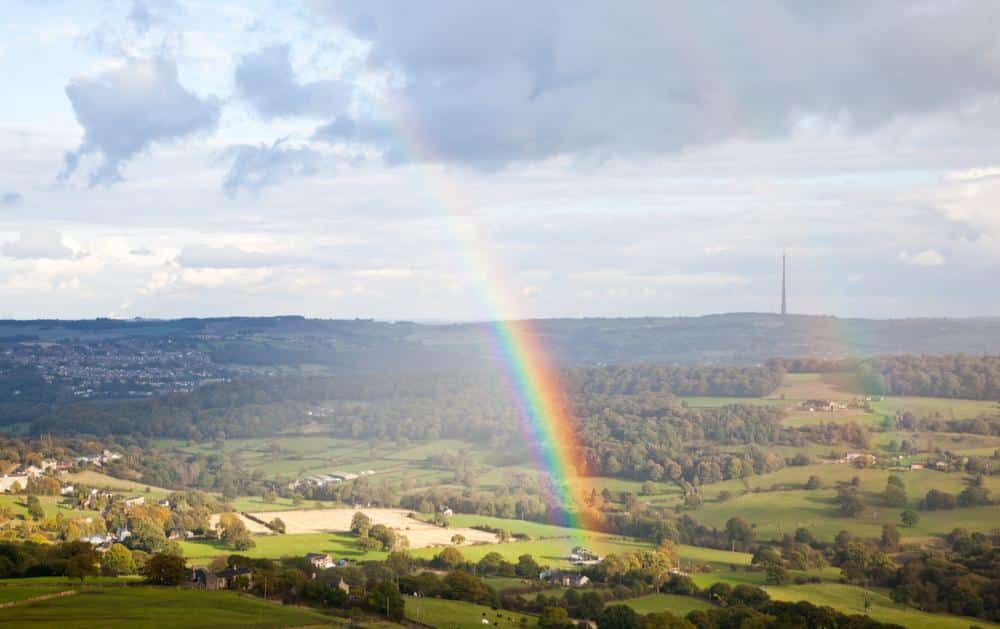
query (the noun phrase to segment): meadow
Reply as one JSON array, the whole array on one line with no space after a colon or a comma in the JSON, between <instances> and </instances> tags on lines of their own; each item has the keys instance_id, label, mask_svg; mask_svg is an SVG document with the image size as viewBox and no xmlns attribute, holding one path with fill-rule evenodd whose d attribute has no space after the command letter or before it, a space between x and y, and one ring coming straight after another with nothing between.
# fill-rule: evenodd
<instances>
[{"instance_id":1,"label":"meadow","mask_svg":"<svg viewBox=\"0 0 1000 629\"><path fill-rule=\"evenodd\" d=\"M13 600L25 601L9 607L0 608L0 625L7 627L97 627L122 628L175 626L194 627L303 627L333 624L337 619L313 610L291 607L229 592L208 592L191 589L164 588L104 584L67 587L63 584L39 585L35 579L22 579L20 584L12 584L8 581L0 585L0 594L5 602ZM34 596L65 591L73 594L33 602L18 598L21 594Z\"/></svg>"},{"instance_id":2,"label":"meadow","mask_svg":"<svg viewBox=\"0 0 1000 629\"><path fill-rule=\"evenodd\" d=\"M652 594L636 598L624 600L620 603L627 605L640 614L644 614L664 612L670 612L677 616L684 617L691 611L708 609L712 607L711 603L699 598L688 596L665 594Z\"/></svg>"},{"instance_id":3,"label":"meadow","mask_svg":"<svg viewBox=\"0 0 1000 629\"><path fill-rule=\"evenodd\" d=\"M894 603L884 591L872 589L867 591L871 605L867 615L879 621L898 624L911 629L967 629L971 626L988 627L996 627L1000 625L979 619L943 614L932 614ZM835 583L779 586L763 586L775 600L797 601L805 600L816 605L832 607L848 614L865 614L864 603L866 592L863 588Z\"/></svg>"},{"instance_id":4,"label":"meadow","mask_svg":"<svg viewBox=\"0 0 1000 629\"><path fill-rule=\"evenodd\" d=\"M466 602L430 598L407 596L405 600L405 614L407 618L425 625L463 629L479 628L483 626L482 619L487 618L491 625L495 622L498 627L512 627L535 626L536 619L532 614L502 610L494 610L489 607Z\"/></svg>"}]
</instances>

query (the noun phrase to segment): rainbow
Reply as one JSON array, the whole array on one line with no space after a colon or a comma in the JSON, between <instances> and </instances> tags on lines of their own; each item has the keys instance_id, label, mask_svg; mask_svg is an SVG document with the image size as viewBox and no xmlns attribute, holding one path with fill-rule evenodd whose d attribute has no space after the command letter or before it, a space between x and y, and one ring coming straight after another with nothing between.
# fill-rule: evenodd
<instances>
[{"instance_id":1,"label":"rainbow","mask_svg":"<svg viewBox=\"0 0 1000 629\"><path fill-rule=\"evenodd\" d=\"M576 423L568 408L566 395L550 356L532 322L523 318L511 298L508 281L501 265L491 254L492 248L469 216L475 206L465 199L455 182L443 175L424 179L428 191L450 215L450 226L468 264L477 277L477 289L489 315L490 327L518 409L525 441L532 449L538 466L548 474L551 487L550 503L555 502L559 509L551 510L553 523L574 528L577 538L594 525L580 493L574 491L577 477L586 473L586 465L579 442ZM403 102L397 99L387 102L399 136L415 161L434 162L434 149Z\"/></svg>"}]
</instances>

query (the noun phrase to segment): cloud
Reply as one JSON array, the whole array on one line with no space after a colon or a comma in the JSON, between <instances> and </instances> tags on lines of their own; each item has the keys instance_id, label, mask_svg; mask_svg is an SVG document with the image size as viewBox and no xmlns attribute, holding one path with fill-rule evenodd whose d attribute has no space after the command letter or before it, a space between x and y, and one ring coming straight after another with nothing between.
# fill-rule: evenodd
<instances>
[{"instance_id":1,"label":"cloud","mask_svg":"<svg viewBox=\"0 0 1000 629\"><path fill-rule=\"evenodd\" d=\"M994 52L1000 45L1000 33L993 26L1000 17L1000 5L989 3L943 3L928 11L905 2L839 3L833 8L807 3L742 3L721 12L710 3L679 4L648 0L621 6L598 2L569 3L545 0L518 11L499 1L469 3L454 0L418 5L387 0L315 0L311 5L333 25L347 30L370 47L369 67L386 75L383 111L397 111L424 150L417 159L489 166L569 155L608 156L670 153L688 147L734 140L780 139L799 131L804 120L837 129L866 132L907 116L946 111L996 97L1000 89L1000 65ZM361 137L384 145L387 119L365 111L349 116Z\"/></svg>"},{"instance_id":2,"label":"cloud","mask_svg":"<svg viewBox=\"0 0 1000 629\"><path fill-rule=\"evenodd\" d=\"M170 59L158 57L147 59L130 59L120 65L94 76L75 77L66 88L66 93L72 104L76 118L84 130L83 140L77 149L66 154L64 168L58 177L63 181L74 173L82 157L99 152L103 162L90 174L90 184L114 184L122 179L121 168L131 158L155 145L177 141L197 133L213 131L218 126L221 104L214 98L203 99L183 87L179 82L176 64Z\"/></svg>"},{"instance_id":3,"label":"cloud","mask_svg":"<svg viewBox=\"0 0 1000 629\"><path fill-rule=\"evenodd\" d=\"M966 182L992 178L1000 176L1000 167L996 166L973 168L961 171L955 171L947 173L945 178L950 181Z\"/></svg>"},{"instance_id":4,"label":"cloud","mask_svg":"<svg viewBox=\"0 0 1000 629\"><path fill-rule=\"evenodd\" d=\"M151 3L144 0L134 0L127 17L139 34L145 34L153 28L168 21L168 13L179 10L177 3L172 0L156 0L156 3Z\"/></svg>"},{"instance_id":5,"label":"cloud","mask_svg":"<svg viewBox=\"0 0 1000 629\"><path fill-rule=\"evenodd\" d=\"M946 262L944 256L935 250L931 249L927 249L917 253L911 254L905 251L900 252L897 257L898 260L906 264L924 267L934 267L943 265Z\"/></svg>"},{"instance_id":6,"label":"cloud","mask_svg":"<svg viewBox=\"0 0 1000 629\"><path fill-rule=\"evenodd\" d=\"M279 139L272 144L248 145L232 145L224 151L222 158L232 163L223 183L223 188L228 196L235 197L241 189L255 194L288 178L314 175L319 172L321 163L321 153L306 147L285 147L285 139Z\"/></svg>"},{"instance_id":7,"label":"cloud","mask_svg":"<svg viewBox=\"0 0 1000 629\"><path fill-rule=\"evenodd\" d=\"M147 247L143 246L129 250L129 255L133 256L142 257L149 257L154 255L153 251Z\"/></svg>"},{"instance_id":8,"label":"cloud","mask_svg":"<svg viewBox=\"0 0 1000 629\"><path fill-rule=\"evenodd\" d=\"M4 244L0 251L6 257L18 259L69 259L73 257L73 251L63 243L61 234L51 230L21 231L18 240Z\"/></svg>"},{"instance_id":9,"label":"cloud","mask_svg":"<svg viewBox=\"0 0 1000 629\"><path fill-rule=\"evenodd\" d=\"M273 118L287 116L329 116L337 114L347 105L351 91L351 85L333 80L319 80L311 82L300 82L296 77L290 61L290 47L286 45L275 45L244 55L239 61L235 71L235 82L237 90L259 115L265 118Z\"/></svg>"},{"instance_id":10,"label":"cloud","mask_svg":"<svg viewBox=\"0 0 1000 629\"><path fill-rule=\"evenodd\" d=\"M286 266L295 264L297 260L291 256L276 254L247 251L234 245L214 246L198 244L186 245L177 257L177 261L181 266L192 269L247 269Z\"/></svg>"},{"instance_id":11,"label":"cloud","mask_svg":"<svg viewBox=\"0 0 1000 629\"><path fill-rule=\"evenodd\" d=\"M14 192L8 192L6 193L0 194L0 205L11 206L18 205L23 201L23 197L20 193Z\"/></svg>"}]
</instances>

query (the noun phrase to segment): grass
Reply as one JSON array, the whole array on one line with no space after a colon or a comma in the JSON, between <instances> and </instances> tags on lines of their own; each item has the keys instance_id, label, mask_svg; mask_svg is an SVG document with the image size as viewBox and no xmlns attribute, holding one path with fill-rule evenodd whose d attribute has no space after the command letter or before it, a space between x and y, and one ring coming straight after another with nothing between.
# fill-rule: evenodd
<instances>
[{"instance_id":1,"label":"grass","mask_svg":"<svg viewBox=\"0 0 1000 629\"><path fill-rule=\"evenodd\" d=\"M690 408L715 408L735 404L766 405L784 405L781 400L777 400L755 397L733 397L711 396L684 396L680 398L685 405Z\"/></svg>"},{"instance_id":2,"label":"grass","mask_svg":"<svg viewBox=\"0 0 1000 629\"><path fill-rule=\"evenodd\" d=\"M114 477L98 472L90 470L86 470L75 473L67 473L61 476L60 479L69 482L82 484L91 487L114 490L133 493L161 498L169 494L171 490L148 485L134 481ZM148 487L149 493L145 492Z\"/></svg>"},{"instance_id":3,"label":"grass","mask_svg":"<svg viewBox=\"0 0 1000 629\"><path fill-rule=\"evenodd\" d=\"M893 416L898 412L909 411L919 416L924 416L938 413L946 419L964 419L975 418L981 415L994 416L1000 415L1000 404L994 401L925 397L888 397L884 400L872 402L873 409L880 414Z\"/></svg>"},{"instance_id":4,"label":"grass","mask_svg":"<svg viewBox=\"0 0 1000 629\"><path fill-rule=\"evenodd\" d=\"M99 517L99 512L78 510L74 509L68 504L63 504L63 498L59 496L38 496L46 517L54 517L59 513L69 519L92 517ZM27 517L26 495L20 495L0 494L0 507L9 507L15 516Z\"/></svg>"},{"instance_id":5,"label":"grass","mask_svg":"<svg viewBox=\"0 0 1000 629\"><path fill-rule=\"evenodd\" d=\"M189 589L142 587L88 587L81 589L74 595L0 609L0 625L11 628L28 627L119 627L124 628L161 627L165 625L192 627L285 627L329 624L333 619L318 612L301 608L287 607L250 597L227 592L207 592Z\"/></svg>"},{"instance_id":6,"label":"grass","mask_svg":"<svg viewBox=\"0 0 1000 629\"><path fill-rule=\"evenodd\" d=\"M695 597L669 594L653 594L621 601L619 602L628 606L637 612L644 615L649 613L670 612L679 617L684 617L691 611L707 609L713 607L709 602Z\"/></svg>"},{"instance_id":7,"label":"grass","mask_svg":"<svg viewBox=\"0 0 1000 629\"><path fill-rule=\"evenodd\" d=\"M362 551L357 546L357 537L347 533L306 533L300 534L254 536L255 547L245 551L236 551L226 546L219 541L197 540L180 542L184 555L192 564L199 565L205 564L214 557L235 554L239 554L254 558L271 558L275 559L287 556L302 556L311 552L329 553L334 558L342 558L356 561L384 559L387 553L380 551Z\"/></svg>"},{"instance_id":8,"label":"grass","mask_svg":"<svg viewBox=\"0 0 1000 629\"><path fill-rule=\"evenodd\" d=\"M405 610L406 618L429 626L465 629L477 629L483 627L482 618L488 618L491 624L496 621L499 627L521 627L521 618L526 619L527 626L535 626L535 618L532 614L511 612L506 610L494 610L489 607L465 602L430 598L406 596L405 601Z\"/></svg>"},{"instance_id":9,"label":"grass","mask_svg":"<svg viewBox=\"0 0 1000 629\"><path fill-rule=\"evenodd\" d=\"M978 625L984 627L995 627L999 625L978 619L944 614L931 614L894 603L884 592L872 590L870 594L872 604L869 614L875 620L902 625L911 629L966 629L972 625ZM806 585L768 586L764 587L774 599L792 601L806 600L816 605L829 606L848 614L864 614L864 603L865 591L861 587L832 583Z\"/></svg>"},{"instance_id":10,"label":"grass","mask_svg":"<svg viewBox=\"0 0 1000 629\"><path fill-rule=\"evenodd\" d=\"M738 516L755 526L758 539L778 539L800 527L807 528L818 539L830 541L843 529L861 537L876 538L881 534L882 525L888 523L899 524L900 508L870 507L858 519L838 516L834 500L836 491L829 489L811 491L801 490L744 494L722 503L707 503L691 515L700 522L707 525L722 528L730 517ZM920 521L915 527L900 529L904 537L925 537L947 533L959 525L974 531L990 532L1000 520L1000 504L986 507L965 508L948 511L920 512Z\"/></svg>"},{"instance_id":11,"label":"grass","mask_svg":"<svg viewBox=\"0 0 1000 629\"><path fill-rule=\"evenodd\" d=\"M22 586L12 585L6 585L0 588L0 603L5 603L21 601L38 596L47 595L61 591L61 588L56 588L51 586L39 585L28 585Z\"/></svg>"}]
</instances>

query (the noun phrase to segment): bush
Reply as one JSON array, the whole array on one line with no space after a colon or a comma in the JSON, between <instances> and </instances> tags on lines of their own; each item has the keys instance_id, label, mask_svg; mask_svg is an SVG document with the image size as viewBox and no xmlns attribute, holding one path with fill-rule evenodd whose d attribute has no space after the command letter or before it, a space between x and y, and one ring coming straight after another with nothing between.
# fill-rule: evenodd
<instances>
[{"instance_id":1,"label":"bush","mask_svg":"<svg viewBox=\"0 0 1000 629\"><path fill-rule=\"evenodd\" d=\"M156 585L178 585L188 580L189 574L184 558L167 554L156 554L149 558L144 566L143 573L149 583Z\"/></svg>"}]
</instances>

